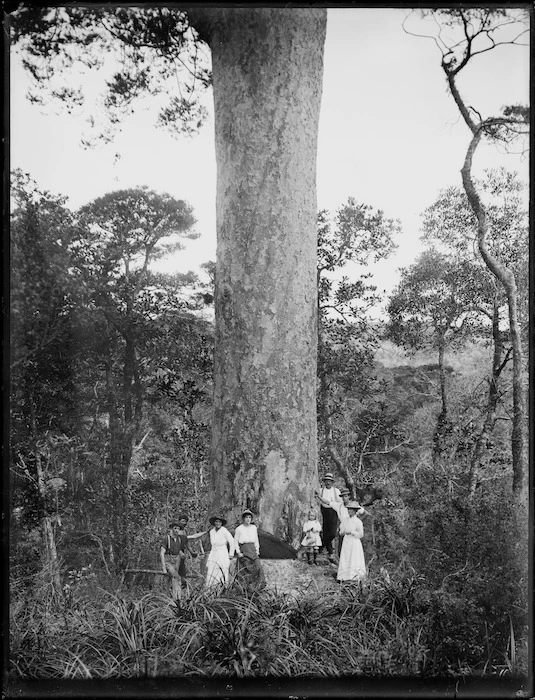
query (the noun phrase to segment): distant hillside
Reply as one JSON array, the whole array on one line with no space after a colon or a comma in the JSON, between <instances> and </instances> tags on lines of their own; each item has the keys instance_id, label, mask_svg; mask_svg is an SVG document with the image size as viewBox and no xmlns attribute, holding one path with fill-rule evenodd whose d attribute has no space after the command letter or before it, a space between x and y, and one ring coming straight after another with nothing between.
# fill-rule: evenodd
<instances>
[{"instance_id":1,"label":"distant hillside","mask_svg":"<svg viewBox=\"0 0 535 700\"><path fill-rule=\"evenodd\" d=\"M417 367L423 365L437 364L437 353L427 352L409 353L387 340L382 340L374 361L386 368L405 366ZM470 374L477 368L490 367L492 352L491 347L478 343L471 343L459 352L446 352L446 365L459 374Z\"/></svg>"}]
</instances>

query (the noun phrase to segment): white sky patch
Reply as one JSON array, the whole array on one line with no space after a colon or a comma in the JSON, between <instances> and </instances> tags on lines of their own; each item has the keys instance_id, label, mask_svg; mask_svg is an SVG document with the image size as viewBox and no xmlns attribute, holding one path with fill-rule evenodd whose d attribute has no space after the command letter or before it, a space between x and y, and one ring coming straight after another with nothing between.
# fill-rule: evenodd
<instances>
[{"instance_id":1,"label":"white sky patch","mask_svg":"<svg viewBox=\"0 0 535 700\"><path fill-rule=\"evenodd\" d=\"M399 280L399 268L409 266L423 249L420 239L420 214L435 201L440 190L461 183L460 171L471 136L447 90L439 53L432 42L406 34L401 26L407 10L387 8L329 8L318 151L317 181L318 209L328 209L332 216L352 195L358 202L383 210L387 218L400 219L402 228L397 250L389 259L371 266L378 290L389 293ZM186 201L193 207L199 239L184 241L185 248L157 265L162 272L199 272L199 265L216 257L216 172L212 94L203 99L210 116L198 136L173 138L166 130L155 127L157 114L149 99L124 122L122 131L111 144L88 150L79 143L87 130L87 113L60 114L55 104L44 108L30 103L25 97L30 84L15 53L11 57L11 166L29 173L41 188L67 196L73 209L109 192L143 185ZM504 46L475 58L458 80L462 95L483 115L495 114L505 104L529 103L529 48ZM474 176L481 176L484 169L502 165L528 179L528 160L485 145L479 148L474 163ZM90 95L90 108L97 103L95 76L87 72L85 79Z\"/></svg>"}]
</instances>

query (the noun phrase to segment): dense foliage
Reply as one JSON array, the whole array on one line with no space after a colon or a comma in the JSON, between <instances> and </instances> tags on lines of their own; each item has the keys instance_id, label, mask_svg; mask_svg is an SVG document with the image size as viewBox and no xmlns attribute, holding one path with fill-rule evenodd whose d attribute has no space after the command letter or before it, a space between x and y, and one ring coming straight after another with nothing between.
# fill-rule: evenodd
<instances>
[{"instance_id":1,"label":"dense foliage","mask_svg":"<svg viewBox=\"0 0 535 700\"><path fill-rule=\"evenodd\" d=\"M320 467L336 471L338 484L346 483L366 506L364 547L370 575L364 586L303 595L297 600L271 590L251 596L236 585L219 598L197 589L176 609L167 591L150 576L122 579L125 567L156 569L159 543L170 521L187 510L191 531L206 525L209 479L213 328L211 317L213 265L204 266L211 279L207 285L194 275L162 275L150 266L160 253L181 248L195 221L187 204L142 188L112 193L72 213L63 199L41 191L28 177L16 172L13 182L12 244L10 609L11 671L13 678L80 678L209 675L409 675L526 674L528 559L515 517L510 446L511 374L506 332L492 324L492 287L481 265L473 275L470 261L459 261L458 241L442 238L443 251L431 250L404 272L399 287L387 301L370 284L366 265L389 254L397 224L352 199L332 219L327 211L319 215L319 403ZM428 235L434 217L448 215L445 192L427 213ZM390 324L385 324L373 309L389 300ZM514 228L523 246L521 217ZM435 438L446 405L441 440Z\"/></svg>"}]
</instances>

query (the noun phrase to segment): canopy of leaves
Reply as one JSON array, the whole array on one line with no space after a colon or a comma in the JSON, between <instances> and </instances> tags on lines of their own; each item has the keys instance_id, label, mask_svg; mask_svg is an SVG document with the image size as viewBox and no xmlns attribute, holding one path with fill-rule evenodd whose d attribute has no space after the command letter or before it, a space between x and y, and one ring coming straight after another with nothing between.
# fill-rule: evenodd
<instances>
[{"instance_id":1,"label":"canopy of leaves","mask_svg":"<svg viewBox=\"0 0 535 700\"><path fill-rule=\"evenodd\" d=\"M527 320L527 310L525 306L528 275L528 217L527 206L528 194L526 185L519 179L518 174L501 169L485 171L486 178L475 182L485 202L488 224L487 245L493 257L514 273L519 291L518 304L522 319ZM482 269L484 264L478 249L478 236L477 221L462 187L451 187L440 192L438 199L423 213L422 240L432 245L439 245L444 251L457 257L461 260L471 259ZM479 275L477 281L481 286L481 307L492 307L495 299L501 300L501 305L506 303L504 291L490 273L486 278Z\"/></svg>"},{"instance_id":2,"label":"canopy of leaves","mask_svg":"<svg viewBox=\"0 0 535 700\"><path fill-rule=\"evenodd\" d=\"M366 268L369 264L388 257L395 248L394 235L400 230L399 222L386 218L381 210L374 211L371 206L359 203L353 198L349 198L346 204L339 208L332 222L327 211L320 212L318 216L318 279L320 351L318 372L347 388L361 377L363 367L368 364L377 341L377 331L367 313L379 300L375 286L370 283L371 275ZM339 275L346 265L352 266L351 278Z\"/></svg>"},{"instance_id":3,"label":"canopy of leaves","mask_svg":"<svg viewBox=\"0 0 535 700\"><path fill-rule=\"evenodd\" d=\"M112 294L125 305L129 299L132 304L143 286L147 284L150 263L164 256L182 249L184 238L195 238L199 235L190 230L195 221L189 205L166 194L159 194L144 187L113 192L97 199L80 209L78 213L78 235L72 246L76 270L85 281L90 298L95 299L95 295L102 295L110 300Z\"/></svg>"},{"instance_id":4,"label":"canopy of leaves","mask_svg":"<svg viewBox=\"0 0 535 700\"><path fill-rule=\"evenodd\" d=\"M21 430L32 421L43 430L54 424L54 416L70 422L72 411L66 409L65 403L72 408L72 370L69 349L73 343L74 309L74 289L68 272L70 257L68 247L74 231L74 217L65 204L65 199L40 190L29 176L17 170L12 177L12 210L10 234L11 278L10 314L11 380L15 398L13 406L21 421ZM58 403L63 405L64 411L58 409ZM19 429L16 420L13 429Z\"/></svg>"},{"instance_id":5,"label":"canopy of leaves","mask_svg":"<svg viewBox=\"0 0 535 700\"><path fill-rule=\"evenodd\" d=\"M187 14L184 10L170 7L126 7L119 5L44 7L33 4L23 4L9 16L9 27L13 48L21 53L23 64L34 80L33 101L42 103L46 94L65 103L69 109L84 102L85 96L81 87L73 84L78 70L100 70L108 77L97 118L92 118L93 125L106 118L103 130L97 137L109 140L134 101L144 95L157 98L160 108L158 123L170 128L171 133L197 131L206 117L206 110L198 101L198 92L210 85L209 57L198 36L190 27Z\"/></svg>"},{"instance_id":6,"label":"canopy of leaves","mask_svg":"<svg viewBox=\"0 0 535 700\"><path fill-rule=\"evenodd\" d=\"M485 171L485 179L474 181L485 201L488 220L487 243L493 255L509 266L517 266L519 257L525 258L521 251L527 248L527 189L516 173L500 169ZM460 256L470 255L477 262L482 262L477 246L477 221L463 188L454 186L441 191L435 203L425 210L422 227L423 231L422 240L430 244L441 243Z\"/></svg>"},{"instance_id":7,"label":"canopy of leaves","mask_svg":"<svg viewBox=\"0 0 535 700\"><path fill-rule=\"evenodd\" d=\"M481 283L485 284L488 276L481 268L466 260L456 260L431 249L423 252L412 266L402 270L401 280L394 292L388 305L389 320L389 336L396 342L411 350L435 347L447 340L453 341L474 333L483 333L484 329L478 319L478 307L481 295Z\"/></svg>"}]
</instances>

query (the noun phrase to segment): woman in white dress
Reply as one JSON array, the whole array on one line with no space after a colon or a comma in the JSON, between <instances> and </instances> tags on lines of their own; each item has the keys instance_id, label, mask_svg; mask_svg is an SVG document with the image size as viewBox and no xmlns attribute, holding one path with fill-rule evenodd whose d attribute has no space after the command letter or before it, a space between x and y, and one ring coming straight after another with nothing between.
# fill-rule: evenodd
<instances>
[{"instance_id":1,"label":"woman in white dress","mask_svg":"<svg viewBox=\"0 0 535 700\"><path fill-rule=\"evenodd\" d=\"M362 521L357 516L362 514L365 510L355 501L350 501L346 506L350 516L341 520L339 532L343 537L337 576L337 581L357 581L365 578L366 574L365 560L361 540L364 534Z\"/></svg>"},{"instance_id":2,"label":"woman in white dress","mask_svg":"<svg viewBox=\"0 0 535 700\"><path fill-rule=\"evenodd\" d=\"M228 521L224 518L219 516L213 516L209 521L212 527L209 532L211 546L211 550L208 556L206 564L206 586L211 587L220 584L224 585L228 582L230 563L230 558L234 555L235 549L235 542L229 531L224 527Z\"/></svg>"}]
</instances>

